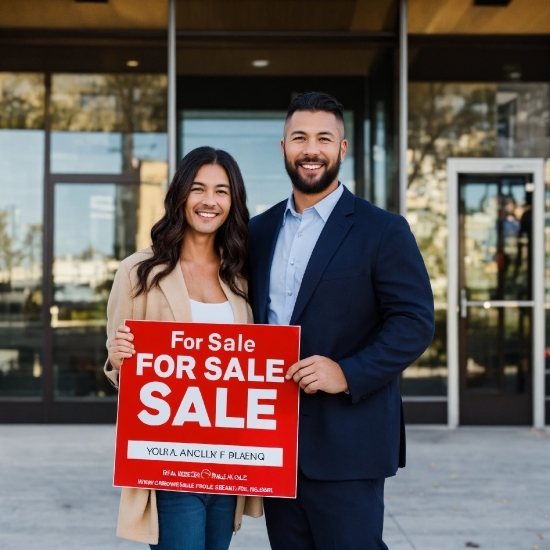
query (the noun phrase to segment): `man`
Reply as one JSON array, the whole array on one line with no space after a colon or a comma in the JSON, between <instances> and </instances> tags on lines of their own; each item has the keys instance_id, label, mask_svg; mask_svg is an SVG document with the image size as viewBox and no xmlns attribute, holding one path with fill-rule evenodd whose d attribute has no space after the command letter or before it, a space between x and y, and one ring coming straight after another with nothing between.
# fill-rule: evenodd
<instances>
[{"instance_id":1,"label":"man","mask_svg":"<svg viewBox=\"0 0 550 550\"><path fill-rule=\"evenodd\" d=\"M256 323L301 325L301 360L289 369L286 375L301 386L297 499L264 498L268 535L273 550L374 550L387 548L382 540L384 480L405 463L405 439L398 375L424 352L433 337L433 300L429 280L417 245L406 221L355 196L338 181L339 166L346 156L347 142L344 137L343 106L325 93L308 92L299 96L290 104L281 145L285 166L294 188L290 198L253 219L250 224L251 301Z\"/></svg>"}]
</instances>

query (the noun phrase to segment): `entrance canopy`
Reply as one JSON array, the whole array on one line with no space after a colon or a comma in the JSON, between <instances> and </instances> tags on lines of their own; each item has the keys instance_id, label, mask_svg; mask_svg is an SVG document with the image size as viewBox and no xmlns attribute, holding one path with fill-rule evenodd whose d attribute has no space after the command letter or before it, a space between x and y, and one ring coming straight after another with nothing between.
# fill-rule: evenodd
<instances>
[{"instance_id":1,"label":"entrance canopy","mask_svg":"<svg viewBox=\"0 0 550 550\"><path fill-rule=\"evenodd\" d=\"M392 0L176 0L177 75L284 75L367 76L378 58L382 47L397 44L398 1ZM84 62L94 71L166 71L167 2L152 0L112 0L101 2L54 0L46 2L27 0L23 9L17 0L7 0L0 5L0 20L4 38L0 39L0 53L5 61L17 49L19 71L22 62L31 70L74 70ZM42 57L37 60L30 50L31 46L41 46ZM138 64L127 66L127 61L134 61ZM6 66L3 70L16 70Z\"/></svg>"}]
</instances>

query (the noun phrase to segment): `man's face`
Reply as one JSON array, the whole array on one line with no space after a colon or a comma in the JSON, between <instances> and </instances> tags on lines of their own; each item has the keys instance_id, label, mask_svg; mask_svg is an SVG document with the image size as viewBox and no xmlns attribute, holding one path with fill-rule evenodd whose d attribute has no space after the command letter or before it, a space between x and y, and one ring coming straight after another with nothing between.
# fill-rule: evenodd
<instances>
[{"instance_id":1,"label":"man's face","mask_svg":"<svg viewBox=\"0 0 550 550\"><path fill-rule=\"evenodd\" d=\"M320 193L329 187L331 183L337 181L340 164L344 159L347 151L347 142L344 138L344 128L342 122L338 121L333 113L322 111L313 112L305 111L296 111L285 125L284 139L280 142L287 172L296 190L306 194L315 194Z\"/></svg>"}]
</instances>

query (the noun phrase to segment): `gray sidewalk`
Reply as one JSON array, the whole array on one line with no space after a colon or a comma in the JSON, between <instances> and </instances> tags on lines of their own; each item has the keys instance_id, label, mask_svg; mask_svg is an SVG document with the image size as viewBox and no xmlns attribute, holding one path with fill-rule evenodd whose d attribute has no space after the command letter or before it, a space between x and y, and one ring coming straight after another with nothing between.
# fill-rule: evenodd
<instances>
[{"instance_id":1,"label":"gray sidewalk","mask_svg":"<svg viewBox=\"0 0 550 550\"><path fill-rule=\"evenodd\" d=\"M526 428L462 428L452 431L442 428L408 427L408 466L387 482L385 540L391 550L452 550L466 548L501 550L550 550L550 431L536 432ZM118 489L111 487L114 426L58 426L0 425L0 550L52 550L139 549L147 546L118 539L114 535L118 503ZM269 549L263 520L247 520L233 542L230 550Z\"/></svg>"}]
</instances>

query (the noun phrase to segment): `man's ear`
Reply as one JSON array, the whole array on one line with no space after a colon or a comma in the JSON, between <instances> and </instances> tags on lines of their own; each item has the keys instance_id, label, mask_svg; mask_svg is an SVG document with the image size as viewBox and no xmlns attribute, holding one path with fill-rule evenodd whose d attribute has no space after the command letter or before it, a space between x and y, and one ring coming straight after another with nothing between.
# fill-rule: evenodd
<instances>
[{"instance_id":1,"label":"man's ear","mask_svg":"<svg viewBox=\"0 0 550 550\"><path fill-rule=\"evenodd\" d=\"M281 152L284 159L285 156L285 142L283 137L280 142Z\"/></svg>"},{"instance_id":2,"label":"man's ear","mask_svg":"<svg viewBox=\"0 0 550 550\"><path fill-rule=\"evenodd\" d=\"M341 161L344 161L345 158L347 153L348 146L348 142L345 138L341 143L340 145Z\"/></svg>"}]
</instances>

